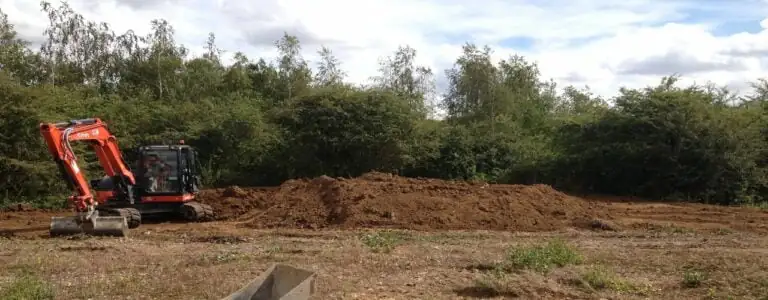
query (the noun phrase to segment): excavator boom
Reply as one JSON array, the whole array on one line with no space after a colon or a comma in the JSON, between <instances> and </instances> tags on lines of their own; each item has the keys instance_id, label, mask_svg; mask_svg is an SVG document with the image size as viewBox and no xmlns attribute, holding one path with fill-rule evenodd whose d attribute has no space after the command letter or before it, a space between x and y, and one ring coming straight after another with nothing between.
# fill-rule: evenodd
<instances>
[{"instance_id":1,"label":"excavator boom","mask_svg":"<svg viewBox=\"0 0 768 300\"><path fill-rule=\"evenodd\" d=\"M44 123L40 125L40 129L49 150L67 183L74 192L68 199L73 206L76 214L74 217L56 217L52 219L50 231L51 235L66 235L78 233L84 233L98 235L125 236L128 231L127 219L121 216L99 216L96 207L99 203L95 200L88 183L77 162L77 158L71 146L71 142L80 141L88 143L96 153L100 163L107 175L118 180L124 187L136 185L136 179L124 161L116 139L109 131L106 124L97 118L55 123Z\"/></svg>"}]
</instances>

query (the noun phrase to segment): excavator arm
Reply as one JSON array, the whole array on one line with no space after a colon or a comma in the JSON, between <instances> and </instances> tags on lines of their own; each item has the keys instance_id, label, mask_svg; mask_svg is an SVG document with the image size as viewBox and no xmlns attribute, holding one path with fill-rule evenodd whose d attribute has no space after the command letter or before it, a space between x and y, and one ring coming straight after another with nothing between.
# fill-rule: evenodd
<instances>
[{"instance_id":1,"label":"excavator arm","mask_svg":"<svg viewBox=\"0 0 768 300\"><path fill-rule=\"evenodd\" d=\"M136 179L124 160L121 152L117 144L117 140L109 131L106 124L98 118L92 118L55 123L44 123L40 125L40 130L51 154L68 184L75 191L68 199L73 206L77 214L75 222L79 225L89 220L92 226L99 227L94 217L95 208L98 204L95 200L88 183L77 162L77 158L71 146L71 142L80 141L87 142L95 151L102 167L108 176L121 178L126 184L132 186L136 184ZM99 217L101 219L116 222L125 222L125 219L106 219ZM112 224L111 227L120 226L122 224ZM52 227L57 227L52 222Z\"/></svg>"}]
</instances>

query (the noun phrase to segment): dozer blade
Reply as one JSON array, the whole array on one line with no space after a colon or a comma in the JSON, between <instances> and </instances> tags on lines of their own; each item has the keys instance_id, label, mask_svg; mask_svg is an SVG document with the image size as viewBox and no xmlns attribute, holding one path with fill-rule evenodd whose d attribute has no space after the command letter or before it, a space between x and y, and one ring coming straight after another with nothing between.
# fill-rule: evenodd
<instances>
[{"instance_id":1,"label":"dozer blade","mask_svg":"<svg viewBox=\"0 0 768 300\"><path fill-rule=\"evenodd\" d=\"M79 223L76 217L52 217L49 232L51 236L63 236L81 234L100 236L110 236L125 237L129 232L126 218L119 216L98 216L92 218L88 221Z\"/></svg>"}]
</instances>

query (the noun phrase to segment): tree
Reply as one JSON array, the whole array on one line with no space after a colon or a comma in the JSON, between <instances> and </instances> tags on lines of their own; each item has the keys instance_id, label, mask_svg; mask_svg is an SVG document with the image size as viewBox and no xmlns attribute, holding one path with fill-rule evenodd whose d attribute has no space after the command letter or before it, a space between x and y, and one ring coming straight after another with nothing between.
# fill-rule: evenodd
<instances>
[{"instance_id":1,"label":"tree","mask_svg":"<svg viewBox=\"0 0 768 300\"><path fill-rule=\"evenodd\" d=\"M301 46L297 37L284 33L283 37L274 43L280 54L278 61L278 74L281 86L280 99L275 99L280 103L288 99L304 94L311 83L312 76L311 71L306 62L301 55Z\"/></svg>"},{"instance_id":2,"label":"tree","mask_svg":"<svg viewBox=\"0 0 768 300\"><path fill-rule=\"evenodd\" d=\"M427 100L434 94L435 86L432 70L428 67L415 65L416 50L408 46L400 46L395 53L394 57L387 57L381 61L379 69L380 75L373 77L376 87L386 90L391 91L400 98L407 99L412 109L424 117L428 116L432 112L432 108Z\"/></svg>"},{"instance_id":3,"label":"tree","mask_svg":"<svg viewBox=\"0 0 768 300\"><path fill-rule=\"evenodd\" d=\"M340 68L340 61L335 57L330 49L324 46L317 52L320 56L321 60L318 64L318 71L315 78L316 86L323 87L339 85L343 85L343 81L347 73Z\"/></svg>"}]
</instances>

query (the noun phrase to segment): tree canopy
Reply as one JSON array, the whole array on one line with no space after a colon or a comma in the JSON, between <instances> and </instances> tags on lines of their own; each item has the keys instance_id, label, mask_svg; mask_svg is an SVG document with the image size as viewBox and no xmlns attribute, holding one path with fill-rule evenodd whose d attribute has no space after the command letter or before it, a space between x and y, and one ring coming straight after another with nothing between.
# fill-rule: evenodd
<instances>
[{"instance_id":1,"label":"tree canopy","mask_svg":"<svg viewBox=\"0 0 768 300\"><path fill-rule=\"evenodd\" d=\"M453 179L476 179L499 183L545 183L567 191L624 195L725 204L754 204L768 201L768 80L757 78L749 95L735 96L725 88L711 85L678 86L676 76L661 78L658 85L639 89L621 89L615 99L603 99L584 88L558 87L550 80L542 79L536 64L517 54L495 63L491 58L491 47L466 43L451 69L444 71L449 83L436 108L429 105L437 93L434 81L437 71L415 64L416 50L406 45L399 48L380 62L380 72L367 87L346 83L342 63L327 46L317 50L322 59L314 70L301 55L301 41L287 33L275 43L278 58L251 58L237 51L234 64L224 65L213 32L206 39L206 53L196 58L174 39L174 28L164 20L152 20L152 30L146 36L130 31L118 35L108 25L88 21L65 4L56 7L45 2L41 6L50 20L41 49L29 49L30 42L20 39L5 14L0 14L0 89L3 99L0 113L0 202L31 201L41 205L62 204L68 188L60 178L38 131L38 123L93 117L105 119L126 152L139 145L184 140L198 150L206 186L239 185L274 185L291 178L317 176L354 176L373 170L403 175ZM448 113L444 119L429 118L437 107ZM100 176L98 164L89 164L90 176ZM85 161L95 162L93 154L82 151Z\"/></svg>"}]
</instances>

